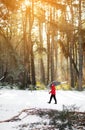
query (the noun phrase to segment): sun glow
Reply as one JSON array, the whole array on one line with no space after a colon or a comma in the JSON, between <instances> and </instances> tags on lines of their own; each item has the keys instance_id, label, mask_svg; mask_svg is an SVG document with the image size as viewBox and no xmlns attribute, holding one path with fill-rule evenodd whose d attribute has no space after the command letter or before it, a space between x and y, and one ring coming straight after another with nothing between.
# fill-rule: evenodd
<instances>
[{"instance_id":1,"label":"sun glow","mask_svg":"<svg viewBox=\"0 0 85 130\"><path fill-rule=\"evenodd\" d=\"M26 6L30 6L30 1L29 0L25 0L25 4Z\"/></svg>"}]
</instances>

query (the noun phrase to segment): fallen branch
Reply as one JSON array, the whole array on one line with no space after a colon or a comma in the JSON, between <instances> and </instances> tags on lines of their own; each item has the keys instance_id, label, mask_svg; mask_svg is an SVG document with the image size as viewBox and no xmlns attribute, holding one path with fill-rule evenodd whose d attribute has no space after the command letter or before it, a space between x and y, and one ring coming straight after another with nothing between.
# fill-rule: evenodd
<instances>
[{"instance_id":1,"label":"fallen branch","mask_svg":"<svg viewBox=\"0 0 85 130\"><path fill-rule=\"evenodd\" d=\"M53 129L53 127L57 126L55 127L59 127L59 124L57 121L59 120L63 120L61 119L64 118L69 121L67 122L71 122L74 127L75 127L75 123L77 128L78 127L81 126L81 127L85 126L85 122L84 124L85 120L85 112L71 111L73 112L69 111L64 112L66 111L59 111L51 109L44 109L32 108L28 108L30 109L25 109L21 110L18 114L9 119L1 121L0 122L0 123L9 122L18 121L23 119L30 115L35 115L39 116L43 118L47 115L48 118L52 120L54 124L53 125L53 126L50 125L49 130L51 126ZM63 124L60 124L60 126L64 127L63 126ZM48 127L47 124L46 126L42 126L44 127ZM54 122L54 118L55 118L55 122ZM67 125L69 124L64 124ZM61 115L62 113L62 117ZM26 114L23 114L24 113Z\"/></svg>"},{"instance_id":2,"label":"fallen branch","mask_svg":"<svg viewBox=\"0 0 85 130\"><path fill-rule=\"evenodd\" d=\"M30 110L34 110L34 108L29 108L31 109L24 109L18 114L9 119L8 119L1 121L0 122L1 123L7 122L11 122L17 120L15 121L20 120L22 120L18 117L24 112L28 112Z\"/></svg>"}]
</instances>

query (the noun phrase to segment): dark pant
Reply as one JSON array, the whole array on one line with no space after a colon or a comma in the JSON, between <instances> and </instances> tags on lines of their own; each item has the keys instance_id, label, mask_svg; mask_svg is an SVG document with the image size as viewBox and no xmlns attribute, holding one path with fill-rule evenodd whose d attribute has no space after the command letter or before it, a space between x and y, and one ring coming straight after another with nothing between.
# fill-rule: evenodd
<instances>
[{"instance_id":1,"label":"dark pant","mask_svg":"<svg viewBox=\"0 0 85 130\"><path fill-rule=\"evenodd\" d=\"M57 104L56 96L52 94L50 97L50 100L49 102L50 104L53 97L55 101L55 104Z\"/></svg>"}]
</instances>

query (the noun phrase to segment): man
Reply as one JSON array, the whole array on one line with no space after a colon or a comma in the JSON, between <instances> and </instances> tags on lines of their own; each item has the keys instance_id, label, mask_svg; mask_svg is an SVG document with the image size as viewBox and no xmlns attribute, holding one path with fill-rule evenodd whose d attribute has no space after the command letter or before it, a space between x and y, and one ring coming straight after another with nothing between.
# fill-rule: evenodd
<instances>
[{"instance_id":1,"label":"man","mask_svg":"<svg viewBox=\"0 0 85 130\"><path fill-rule=\"evenodd\" d=\"M52 98L54 98L55 104L57 104L56 95L56 89L54 84L52 83L51 87L51 91L48 93L51 94L50 99L48 103L51 103Z\"/></svg>"}]
</instances>

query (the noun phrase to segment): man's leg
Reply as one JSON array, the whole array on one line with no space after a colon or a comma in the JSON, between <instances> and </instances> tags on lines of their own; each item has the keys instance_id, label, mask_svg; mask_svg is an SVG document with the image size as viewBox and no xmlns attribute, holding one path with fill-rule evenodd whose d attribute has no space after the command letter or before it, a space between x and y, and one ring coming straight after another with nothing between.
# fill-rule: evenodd
<instances>
[{"instance_id":1,"label":"man's leg","mask_svg":"<svg viewBox=\"0 0 85 130\"><path fill-rule=\"evenodd\" d=\"M54 96L55 104L57 104L56 96L54 94L53 98Z\"/></svg>"},{"instance_id":2,"label":"man's leg","mask_svg":"<svg viewBox=\"0 0 85 130\"><path fill-rule=\"evenodd\" d=\"M50 96L50 101L47 103L51 103L51 102L53 95Z\"/></svg>"}]
</instances>

